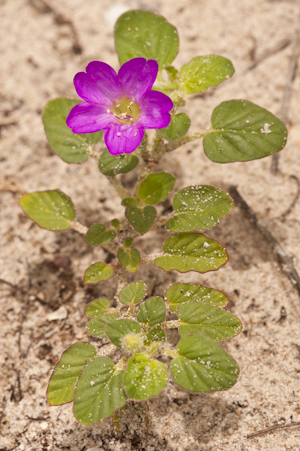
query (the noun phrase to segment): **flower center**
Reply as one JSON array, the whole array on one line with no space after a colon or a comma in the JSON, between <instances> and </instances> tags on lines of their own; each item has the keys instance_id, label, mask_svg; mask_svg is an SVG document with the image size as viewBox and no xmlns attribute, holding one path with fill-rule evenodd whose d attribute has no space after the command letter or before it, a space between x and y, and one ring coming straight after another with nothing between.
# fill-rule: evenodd
<instances>
[{"instance_id":1,"label":"flower center","mask_svg":"<svg viewBox=\"0 0 300 451\"><path fill-rule=\"evenodd\" d=\"M120 123L132 123L136 121L139 115L140 111L138 106L135 102L130 99L126 98L128 97L123 97L123 98L117 101L116 104L108 109L107 112L113 114Z\"/></svg>"}]
</instances>

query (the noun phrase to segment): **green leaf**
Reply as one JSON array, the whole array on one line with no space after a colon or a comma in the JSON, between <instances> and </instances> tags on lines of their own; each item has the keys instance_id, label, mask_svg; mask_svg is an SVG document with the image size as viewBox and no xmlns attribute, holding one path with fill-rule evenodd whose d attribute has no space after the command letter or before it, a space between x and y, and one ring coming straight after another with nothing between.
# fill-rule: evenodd
<instances>
[{"instance_id":1,"label":"green leaf","mask_svg":"<svg viewBox=\"0 0 300 451\"><path fill-rule=\"evenodd\" d=\"M176 383L181 387L189 391L197 393L202 392L211 392L225 390L229 388L235 384L239 373L239 369L237 363L218 345L198 335L189 335L182 338L178 344L178 351L181 356L172 360L170 367L171 373Z\"/></svg>"},{"instance_id":2,"label":"green leaf","mask_svg":"<svg viewBox=\"0 0 300 451\"><path fill-rule=\"evenodd\" d=\"M116 319L111 321L106 325L105 330L106 335L109 337L113 344L121 348L124 346L124 339L126 335L133 334L139 334L141 330L141 326L135 321L128 319Z\"/></svg>"},{"instance_id":3,"label":"green leaf","mask_svg":"<svg viewBox=\"0 0 300 451\"><path fill-rule=\"evenodd\" d=\"M121 205L126 207L130 205L136 205L137 202L135 198L126 198L122 200Z\"/></svg>"},{"instance_id":4,"label":"green leaf","mask_svg":"<svg viewBox=\"0 0 300 451\"><path fill-rule=\"evenodd\" d=\"M175 283L167 290L166 294L166 298L170 305L169 307L171 311L176 311L180 305L180 304L191 301L195 301L214 306L219 307L224 307L228 305L229 301L228 297L222 292L199 285L193 284Z\"/></svg>"},{"instance_id":5,"label":"green leaf","mask_svg":"<svg viewBox=\"0 0 300 451\"><path fill-rule=\"evenodd\" d=\"M105 314L91 320L88 324L87 327L88 332L92 335L101 338L103 338L107 336L104 329L106 324L110 321L118 318L118 315L114 314Z\"/></svg>"},{"instance_id":6,"label":"green leaf","mask_svg":"<svg viewBox=\"0 0 300 451\"><path fill-rule=\"evenodd\" d=\"M237 161L248 161L265 157L279 151L285 146L287 137L287 131L285 125L281 121L268 111L246 100L232 100L221 103L214 111L211 118L213 130L204 137L203 145L205 153L212 161L220 163L227 163Z\"/></svg>"},{"instance_id":7,"label":"green leaf","mask_svg":"<svg viewBox=\"0 0 300 451\"><path fill-rule=\"evenodd\" d=\"M166 336L164 331L160 326L156 326L147 333L146 336L145 341L145 345L149 345L153 342L160 342L164 343L166 339Z\"/></svg>"},{"instance_id":8,"label":"green leaf","mask_svg":"<svg viewBox=\"0 0 300 451\"><path fill-rule=\"evenodd\" d=\"M187 114L183 113L180 113L173 116L172 117L171 121L168 127L156 130L159 135L160 135L170 142L172 142L177 140L181 138L187 133L191 123L191 121Z\"/></svg>"},{"instance_id":9,"label":"green leaf","mask_svg":"<svg viewBox=\"0 0 300 451\"><path fill-rule=\"evenodd\" d=\"M67 117L72 108L81 101L64 98L59 98L49 102L44 109L43 114L43 121L47 137L48 137L51 149L64 161L68 163L75 163L79 164L84 162L88 159L89 153L93 145L100 141L103 135L103 131L86 134L74 134L66 124Z\"/></svg>"},{"instance_id":10,"label":"green leaf","mask_svg":"<svg viewBox=\"0 0 300 451\"><path fill-rule=\"evenodd\" d=\"M92 226L91 226L87 232L85 239L85 240L89 245L94 246L99 246L99 245L107 243L113 240L116 236L116 232L111 230L107 230L106 226L102 224L96 224Z\"/></svg>"},{"instance_id":11,"label":"green leaf","mask_svg":"<svg viewBox=\"0 0 300 451\"><path fill-rule=\"evenodd\" d=\"M49 230L58 231L66 230L70 229L75 218L75 210L71 199L65 194L58 190L38 192L27 194L21 197L20 202L22 208L27 215L41 227Z\"/></svg>"},{"instance_id":12,"label":"green leaf","mask_svg":"<svg viewBox=\"0 0 300 451\"><path fill-rule=\"evenodd\" d=\"M140 254L138 250L134 248L132 249L119 249L118 254L118 258L121 264L129 271L135 273L139 267L140 261Z\"/></svg>"},{"instance_id":13,"label":"green leaf","mask_svg":"<svg viewBox=\"0 0 300 451\"><path fill-rule=\"evenodd\" d=\"M74 415L81 424L89 424L98 423L99 421L112 415L115 410L120 408L126 403L126 396L122 386L122 382L124 371L118 372L114 370L113 362L108 357L99 357L88 364L84 369L79 379L76 390L74 405Z\"/></svg>"},{"instance_id":14,"label":"green leaf","mask_svg":"<svg viewBox=\"0 0 300 451\"><path fill-rule=\"evenodd\" d=\"M177 311L177 315L184 324L179 327L179 332L181 336L191 334L199 334L210 340L218 342L236 336L241 330L241 323L237 317L219 308L200 303L196 301L194 301L181 305Z\"/></svg>"},{"instance_id":15,"label":"green leaf","mask_svg":"<svg viewBox=\"0 0 300 451\"><path fill-rule=\"evenodd\" d=\"M85 311L85 315L89 318L94 318L103 314L107 312L110 305L110 303L107 299L101 298L102 299L97 299L89 303Z\"/></svg>"},{"instance_id":16,"label":"green leaf","mask_svg":"<svg viewBox=\"0 0 300 451\"><path fill-rule=\"evenodd\" d=\"M232 209L234 204L230 196L226 192L211 186L199 185L185 188L179 191L175 194L173 202L173 207L175 211L180 213L167 221L166 226L168 229L174 232L192 231L196 229L208 229L218 224L222 218L228 214Z\"/></svg>"},{"instance_id":17,"label":"green leaf","mask_svg":"<svg viewBox=\"0 0 300 451\"><path fill-rule=\"evenodd\" d=\"M76 343L64 352L51 377L47 392L48 399L50 405L60 405L71 401L74 399L75 385L86 363L91 360L96 356L96 349L91 345L87 343Z\"/></svg>"},{"instance_id":18,"label":"green leaf","mask_svg":"<svg viewBox=\"0 0 300 451\"><path fill-rule=\"evenodd\" d=\"M164 17L152 13L144 10L133 10L127 12L120 16L116 23L114 32L115 36L115 44L119 59L121 65L133 58L140 57L148 59L154 59L158 62L160 70L172 63L178 53L179 45L178 34L176 28L166 21Z\"/></svg>"},{"instance_id":19,"label":"green leaf","mask_svg":"<svg viewBox=\"0 0 300 451\"><path fill-rule=\"evenodd\" d=\"M123 288L120 293L119 298L120 302L124 304L131 304L129 303L137 304L143 300L146 294L146 285L142 282L133 282Z\"/></svg>"},{"instance_id":20,"label":"green leaf","mask_svg":"<svg viewBox=\"0 0 300 451\"><path fill-rule=\"evenodd\" d=\"M147 323L151 327L157 324L161 324L165 319L166 310L164 302L162 298L158 297L151 297L144 302L138 309L136 313L137 319L140 323Z\"/></svg>"},{"instance_id":21,"label":"green leaf","mask_svg":"<svg viewBox=\"0 0 300 451\"><path fill-rule=\"evenodd\" d=\"M127 369L125 373L124 382L124 388L129 397L135 400L145 400L150 398L159 394L162 389L167 385L167 371L165 366L163 363L156 360L151 360L147 353L143 352L144 353L137 353L129 360Z\"/></svg>"},{"instance_id":22,"label":"green leaf","mask_svg":"<svg viewBox=\"0 0 300 451\"><path fill-rule=\"evenodd\" d=\"M216 270L225 264L228 260L228 256L226 250L217 242L201 234L195 233L182 233L173 235L166 240L164 246L164 252L170 255L163 257L159 257L155 259L155 265L166 271L176 270L183 273L190 271L195 271L203 273L209 271Z\"/></svg>"},{"instance_id":23,"label":"green leaf","mask_svg":"<svg viewBox=\"0 0 300 451\"><path fill-rule=\"evenodd\" d=\"M155 219L156 215L156 209L152 206L147 206L143 208L140 208L133 205L129 205L126 210L125 214L127 218L130 223L139 234L145 234L151 227Z\"/></svg>"},{"instance_id":24,"label":"green leaf","mask_svg":"<svg viewBox=\"0 0 300 451\"><path fill-rule=\"evenodd\" d=\"M217 86L226 79L228 79L234 74L234 69L231 61L223 57L215 55L210 55L206 56L200 56L193 58L190 62L183 66L180 71L181 79L181 89L189 94L192 94L205 91L208 87Z\"/></svg>"},{"instance_id":25,"label":"green leaf","mask_svg":"<svg viewBox=\"0 0 300 451\"><path fill-rule=\"evenodd\" d=\"M122 173L126 173L131 171L138 165L139 161L138 157L136 155L128 154L123 154L115 156L113 155L105 148L99 158L98 165L100 172L108 176L113 176Z\"/></svg>"},{"instance_id":26,"label":"green leaf","mask_svg":"<svg viewBox=\"0 0 300 451\"><path fill-rule=\"evenodd\" d=\"M139 197L144 203L149 204L155 204L159 202L164 200L173 189L176 180L174 176L168 173L164 172L159 172L161 173L150 174L140 185L138 193Z\"/></svg>"},{"instance_id":27,"label":"green leaf","mask_svg":"<svg viewBox=\"0 0 300 451\"><path fill-rule=\"evenodd\" d=\"M104 263L103 262L99 262L92 265L86 270L84 278L84 284L95 284L99 282L100 281L106 280L113 276L113 268L109 267Z\"/></svg>"}]
</instances>

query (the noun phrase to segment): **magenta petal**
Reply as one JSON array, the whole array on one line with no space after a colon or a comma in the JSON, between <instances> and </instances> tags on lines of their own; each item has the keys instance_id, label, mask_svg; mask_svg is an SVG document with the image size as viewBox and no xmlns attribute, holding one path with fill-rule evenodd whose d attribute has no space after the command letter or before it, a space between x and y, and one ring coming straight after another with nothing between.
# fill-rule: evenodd
<instances>
[{"instance_id":1,"label":"magenta petal","mask_svg":"<svg viewBox=\"0 0 300 451\"><path fill-rule=\"evenodd\" d=\"M154 60L149 60L147 61L143 58L135 58L122 65L118 73L118 77L122 85L125 96L139 102L142 98L152 87L155 81L157 75L158 69L158 63Z\"/></svg>"},{"instance_id":2,"label":"magenta petal","mask_svg":"<svg viewBox=\"0 0 300 451\"><path fill-rule=\"evenodd\" d=\"M99 131L104 129L108 127L117 122L116 118L111 114L107 113L107 108L102 105L98 105L84 102L81 102L74 107L70 112L67 118L66 122L69 128L71 128L73 132L78 134L85 133L90 133Z\"/></svg>"},{"instance_id":3,"label":"magenta petal","mask_svg":"<svg viewBox=\"0 0 300 451\"><path fill-rule=\"evenodd\" d=\"M173 103L171 99L163 93L156 91L150 91L144 98L141 103L140 108L140 113L137 124L147 129L158 129L167 127L170 123L171 119L171 115L167 112L173 108Z\"/></svg>"},{"instance_id":4,"label":"magenta petal","mask_svg":"<svg viewBox=\"0 0 300 451\"><path fill-rule=\"evenodd\" d=\"M122 98L122 89L116 73L110 66L105 63L97 61L90 62L86 68L87 73L81 72L76 74L74 81L75 88L78 94L82 99L92 103L100 103L107 106L111 105L115 102L116 98Z\"/></svg>"},{"instance_id":5,"label":"magenta petal","mask_svg":"<svg viewBox=\"0 0 300 451\"><path fill-rule=\"evenodd\" d=\"M139 127L134 124L118 124L110 127L105 131L104 135L104 139L107 147L109 151L112 155L118 155L124 153L131 153L138 147L142 140L144 135L144 129Z\"/></svg>"}]
</instances>

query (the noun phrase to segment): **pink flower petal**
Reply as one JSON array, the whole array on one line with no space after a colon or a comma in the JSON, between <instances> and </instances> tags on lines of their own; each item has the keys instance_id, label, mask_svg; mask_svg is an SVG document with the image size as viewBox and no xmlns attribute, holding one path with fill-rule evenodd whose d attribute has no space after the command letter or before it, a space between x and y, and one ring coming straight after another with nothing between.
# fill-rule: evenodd
<instances>
[{"instance_id":1,"label":"pink flower petal","mask_svg":"<svg viewBox=\"0 0 300 451\"><path fill-rule=\"evenodd\" d=\"M75 74L74 83L77 94L84 100L93 103L97 103L108 106L114 104L116 99L121 98L123 94L121 86L116 73L108 64L97 61L90 62L86 68L87 73L81 72Z\"/></svg>"},{"instance_id":2,"label":"pink flower petal","mask_svg":"<svg viewBox=\"0 0 300 451\"><path fill-rule=\"evenodd\" d=\"M82 102L74 106L68 116L66 122L69 128L71 128L73 132L78 134L85 133L90 133L95 132L106 129L113 124L117 123L117 119L111 114L107 113L107 108L102 105Z\"/></svg>"},{"instance_id":3,"label":"pink flower petal","mask_svg":"<svg viewBox=\"0 0 300 451\"><path fill-rule=\"evenodd\" d=\"M147 61L143 58L135 58L122 65L118 73L118 77L122 85L125 96L136 101L136 102L140 102L143 97L152 87L155 81L157 75L158 69L158 63L154 60L149 60Z\"/></svg>"},{"instance_id":4,"label":"pink flower petal","mask_svg":"<svg viewBox=\"0 0 300 451\"><path fill-rule=\"evenodd\" d=\"M171 115L167 112L173 108L173 103L169 97L162 93L157 91L150 91L144 98L141 103L140 108L141 111L138 119L137 124L147 129L158 129L167 127L170 123L171 119Z\"/></svg>"},{"instance_id":5,"label":"pink flower petal","mask_svg":"<svg viewBox=\"0 0 300 451\"><path fill-rule=\"evenodd\" d=\"M118 124L112 126L105 130L104 135L104 139L107 147L109 151L112 155L118 155L124 153L131 153L138 147L142 140L144 135L144 129L139 127L134 124Z\"/></svg>"}]
</instances>

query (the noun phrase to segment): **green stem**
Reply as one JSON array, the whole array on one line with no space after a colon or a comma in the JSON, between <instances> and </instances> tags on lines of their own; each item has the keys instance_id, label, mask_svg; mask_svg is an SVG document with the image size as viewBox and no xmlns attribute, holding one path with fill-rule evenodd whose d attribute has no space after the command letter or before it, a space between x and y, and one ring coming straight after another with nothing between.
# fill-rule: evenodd
<instances>
[{"instance_id":1,"label":"green stem","mask_svg":"<svg viewBox=\"0 0 300 451\"><path fill-rule=\"evenodd\" d=\"M127 193L120 180L115 176L107 176L107 178L109 181L114 187L118 193L121 198L124 199L131 196Z\"/></svg>"},{"instance_id":2,"label":"green stem","mask_svg":"<svg viewBox=\"0 0 300 451\"><path fill-rule=\"evenodd\" d=\"M206 129L208 130L203 130L186 136L177 141L173 142L171 142L165 146L164 151L164 153L170 152L190 142L203 137L207 134L213 130L211 129Z\"/></svg>"}]
</instances>

